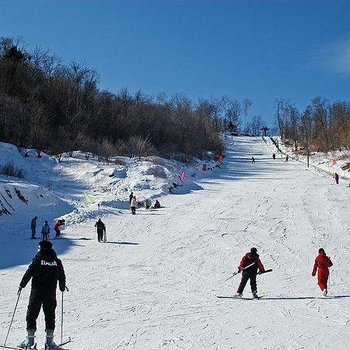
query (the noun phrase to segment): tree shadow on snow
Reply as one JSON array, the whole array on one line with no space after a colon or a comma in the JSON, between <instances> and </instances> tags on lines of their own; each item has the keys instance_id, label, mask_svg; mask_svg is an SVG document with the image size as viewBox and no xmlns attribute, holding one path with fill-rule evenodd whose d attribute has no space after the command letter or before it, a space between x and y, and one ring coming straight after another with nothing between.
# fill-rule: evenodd
<instances>
[{"instance_id":1,"label":"tree shadow on snow","mask_svg":"<svg viewBox=\"0 0 350 350\"><path fill-rule=\"evenodd\" d=\"M139 245L139 243L135 242L119 241L115 242L106 242L107 244L111 244L126 245Z\"/></svg>"},{"instance_id":2,"label":"tree shadow on snow","mask_svg":"<svg viewBox=\"0 0 350 350\"><path fill-rule=\"evenodd\" d=\"M135 215L145 215L149 216L156 215L165 215L165 213L148 212L145 211L137 211Z\"/></svg>"},{"instance_id":3,"label":"tree shadow on snow","mask_svg":"<svg viewBox=\"0 0 350 350\"><path fill-rule=\"evenodd\" d=\"M337 299L350 298L350 295L333 295L325 297L309 296L290 297L262 297L261 300L314 300L318 299L322 300Z\"/></svg>"},{"instance_id":4,"label":"tree shadow on snow","mask_svg":"<svg viewBox=\"0 0 350 350\"><path fill-rule=\"evenodd\" d=\"M73 238L69 240L75 241L84 240L85 241L92 240L94 239L90 238L80 237L82 238L77 238L75 239Z\"/></svg>"}]
</instances>

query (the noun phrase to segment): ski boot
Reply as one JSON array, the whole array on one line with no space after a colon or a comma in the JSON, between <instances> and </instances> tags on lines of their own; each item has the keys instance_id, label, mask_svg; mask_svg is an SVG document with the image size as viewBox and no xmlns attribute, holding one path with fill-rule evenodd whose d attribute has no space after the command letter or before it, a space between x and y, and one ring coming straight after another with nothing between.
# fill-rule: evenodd
<instances>
[{"instance_id":1,"label":"ski boot","mask_svg":"<svg viewBox=\"0 0 350 350\"><path fill-rule=\"evenodd\" d=\"M51 350L55 349L56 345L53 341L53 334L54 332L55 331L47 329L49 330L46 330L46 335L45 350Z\"/></svg>"},{"instance_id":2,"label":"ski boot","mask_svg":"<svg viewBox=\"0 0 350 350\"><path fill-rule=\"evenodd\" d=\"M259 297L256 291L255 291L251 293L253 294L252 295L254 299L259 299Z\"/></svg>"},{"instance_id":3,"label":"ski boot","mask_svg":"<svg viewBox=\"0 0 350 350\"><path fill-rule=\"evenodd\" d=\"M19 346L19 348L24 349L35 349L36 347L34 343L34 338L35 330L33 329L29 330L27 330L27 335L26 340L23 341Z\"/></svg>"}]
</instances>

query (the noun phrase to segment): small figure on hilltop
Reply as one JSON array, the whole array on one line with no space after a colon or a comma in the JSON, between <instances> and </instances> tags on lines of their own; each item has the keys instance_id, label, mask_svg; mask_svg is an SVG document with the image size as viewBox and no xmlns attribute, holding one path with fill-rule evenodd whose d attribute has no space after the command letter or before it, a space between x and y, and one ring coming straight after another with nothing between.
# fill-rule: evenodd
<instances>
[{"instance_id":1,"label":"small figure on hilltop","mask_svg":"<svg viewBox=\"0 0 350 350\"><path fill-rule=\"evenodd\" d=\"M133 197L130 204L132 214L136 214L136 209L137 205L136 196L133 196Z\"/></svg>"},{"instance_id":2,"label":"small figure on hilltop","mask_svg":"<svg viewBox=\"0 0 350 350\"><path fill-rule=\"evenodd\" d=\"M46 220L43 225L41 231L42 241L44 241L49 240L50 228L50 227L47 220Z\"/></svg>"},{"instance_id":3,"label":"small figure on hilltop","mask_svg":"<svg viewBox=\"0 0 350 350\"><path fill-rule=\"evenodd\" d=\"M65 221L64 219L61 219L57 220L57 221L54 226L55 234L55 238L59 238L61 233L60 230L60 226L65 225Z\"/></svg>"},{"instance_id":4,"label":"small figure on hilltop","mask_svg":"<svg viewBox=\"0 0 350 350\"><path fill-rule=\"evenodd\" d=\"M159 200L156 200L154 206L155 209L161 208L161 206Z\"/></svg>"},{"instance_id":5,"label":"small figure on hilltop","mask_svg":"<svg viewBox=\"0 0 350 350\"><path fill-rule=\"evenodd\" d=\"M134 195L132 191L129 196L129 203L131 204L132 199Z\"/></svg>"},{"instance_id":6,"label":"small figure on hilltop","mask_svg":"<svg viewBox=\"0 0 350 350\"><path fill-rule=\"evenodd\" d=\"M334 175L334 176L336 184L339 184L339 176L336 172Z\"/></svg>"},{"instance_id":7,"label":"small figure on hilltop","mask_svg":"<svg viewBox=\"0 0 350 350\"><path fill-rule=\"evenodd\" d=\"M275 153L273 153L272 156L273 159L277 158L276 157Z\"/></svg>"},{"instance_id":8,"label":"small figure on hilltop","mask_svg":"<svg viewBox=\"0 0 350 350\"><path fill-rule=\"evenodd\" d=\"M251 159L253 164L254 162L255 164L255 158L253 157Z\"/></svg>"},{"instance_id":9,"label":"small figure on hilltop","mask_svg":"<svg viewBox=\"0 0 350 350\"><path fill-rule=\"evenodd\" d=\"M251 290L252 292L253 298L258 298L257 289L256 277L259 269L259 274L265 271L264 267L260 260L259 256L257 253L257 249L253 247L242 259L237 269L242 272L242 276L240 284L238 288L236 296L241 297L244 289L249 279L250 279Z\"/></svg>"},{"instance_id":10,"label":"small figure on hilltop","mask_svg":"<svg viewBox=\"0 0 350 350\"><path fill-rule=\"evenodd\" d=\"M317 271L318 284L321 290L322 290L322 294L323 296L327 296L328 291L327 290L327 285L329 274L329 267L333 266L333 264L331 260L325 253L324 249L320 248L318 252L319 253L315 260L314 266L312 272L312 276L315 276Z\"/></svg>"},{"instance_id":11,"label":"small figure on hilltop","mask_svg":"<svg viewBox=\"0 0 350 350\"><path fill-rule=\"evenodd\" d=\"M100 218L99 218L97 222L96 221L95 226L97 229L98 242L104 242L104 235L106 235L106 227L105 225Z\"/></svg>"},{"instance_id":12,"label":"small figure on hilltop","mask_svg":"<svg viewBox=\"0 0 350 350\"><path fill-rule=\"evenodd\" d=\"M32 218L31 223L31 239L36 239L36 235L37 219L38 217L36 216Z\"/></svg>"},{"instance_id":13,"label":"small figure on hilltop","mask_svg":"<svg viewBox=\"0 0 350 350\"><path fill-rule=\"evenodd\" d=\"M19 295L22 289L27 285L32 277L32 283L26 317L27 327L27 335L26 339L20 346L25 349L32 349L34 346L34 338L37 327L36 323L41 307L43 308L45 319L46 342L45 349L54 349L56 345L53 341L53 336L55 328L55 311L57 303L56 296L57 280L59 283L59 288L62 293L66 290L66 279L64 269L61 260L57 258L56 252L52 248L52 243L48 241L41 241L39 244L39 249L21 280L18 292Z\"/></svg>"}]
</instances>

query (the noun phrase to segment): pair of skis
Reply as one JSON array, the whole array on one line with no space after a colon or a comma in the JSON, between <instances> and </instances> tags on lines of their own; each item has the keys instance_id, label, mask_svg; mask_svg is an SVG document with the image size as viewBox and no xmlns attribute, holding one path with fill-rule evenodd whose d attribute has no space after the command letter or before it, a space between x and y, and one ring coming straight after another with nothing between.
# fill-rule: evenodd
<instances>
[{"instance_id":1,"label":"pair of skis","mask_svg":"<svg viewBox=\"0 0 350 350\"><path fill-rule=\"evenodd\" d=\"M19 350L24 350L27 349L19 346L14 346L0 345L1 350L2 349ZM72 341L70 337L64 341L58 344L57 343L53 349L54 350L58 350L63 346L71 342ZM38 350L45 350L47 349L46 345L43 349L37 348L37 344L35 344L34 347L33 347L29 349Z\"/></svg>"},{"instance_id":2,"label":"pair of skis","mask_svg":"<svg viewBox=\"0 0 350 350\"><path fill-rule=\"evenodd\" d=\"M219 296L221 295L217 296L217 298L224 299L229 299L246 300L258 300L264 298L264 294L263 296L254 297L248 298L250 297L234 296Z\"/></svg>"},{"instance_id":3,"label":"pair of skis","mask_svg":"<svg viewBox=\"0 0 350 350\"><path fill-rule=\"evenodd\" d=\"M234 299L249 300L253 300L262 298L264 296L250 298L238 296L217 296L217 298L230 299ZM250 264L234 273L223 282L225 282L227 281L241 272L247 269L255 264L255 262L254 262ZM270 269L263 271L259 271L258 274L264 274L272 271L272 269Z\"/></svg>"}]
</instances>

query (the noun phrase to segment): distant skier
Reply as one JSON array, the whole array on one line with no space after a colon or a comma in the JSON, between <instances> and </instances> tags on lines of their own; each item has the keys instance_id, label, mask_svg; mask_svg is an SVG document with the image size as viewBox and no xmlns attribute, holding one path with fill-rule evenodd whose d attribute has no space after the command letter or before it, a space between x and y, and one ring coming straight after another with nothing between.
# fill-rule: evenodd
<instances>
[{"instance_id":1,"label":"distant skier","mask_svg":"<svg viewBox=\"0 0 350 350\"><path fill-rule=\"evenodd\" d=\"M238 271L242 271L242 276L240 284L238 288L236 296L241 297L244 289L249 279L250 279L251 290L254 298L258 298L256 278L259 268L259 272L264 272L265 268L261 262L258 254L257 253L257 249L253 247L242 259L238 267ZM247 266L252 265L249 267Z\"/></svg>"},{"instance_id":2,"label":"distant skier","mask_svg":"<svg viewBox=\"0 0 350 350\"><path fill-rule=\"evenodd\" d=\"M104 223L102 222L100 218L99 218L97 222L96 221L95 226L97 229L98 242L103 242L104 240L104 234L106 234L106 227Z\"/></svg>"},{"instance_id":3,"label":"distant skier","mask_svg":"<svg viewBox=\"0 0 350 350\"><path fill-rule=\"evenodd\" d=\"M45 318L46 342L45 349L52 349L56 346L53 341L53 335L55 328L55 311L57 302L56 297L56 293L57 281L59 281L59 288L63 293L66 288L66 279L63 266L61 260L57 258L56 252L52 248L51 242L42 240L39 244L39 251L34 257L23 277L19 285L18 294L23 290L32 277L32 283L26 317L27 327L27 339L22 343L21 347L25 349L32 349L34 345L34 336L36 329L36 321L40 311L41 307L43 307Z\"/></svg>"},{"instance_id":4,"label":"distant skier","mask_svg":"<svg viewBox=\"0 0 350 350\"><path fill-rule=\"evenodd\" d=\"M37 219L38 217L36 216L32 218L31 223L31 239L36 239L36 235Z\"/></svg>"},{"instance_id":5,"label":"distant skier","mask_svg":"<svg viewBox=\"0 0 350 350\"><path fill-rule=\"evenodd\" d=\"M312 272L312 276L315 276L317 271L318 283L319 286L322 291L322 296L327 296L328 291L327 290L327 285L329 274L329 267L333 266L333 264L331 260L325 253L324 249L320 248L318 252L319 253L315 260L314 266Z\"/></svg>"},{"instance_id":6,"label":"distant skier","mask_svg":"<svg viewBox=\"0 0 350 350\"><path fill-rule=\"evenodd\" d=\"M152 207L157 209L161 207L159 200L156 200L154 206Z\"/></svg>"},{"instance_id":7,"label":"distant skier","mask_svg":"<svg viewBox=\"0 0 350 350\"><path fill-rule=\"evenodd\" d=\"M275 153L273 153L272 158L275 159L276 157Z\"/></svg>"},{"instance_id":8,"label":"distant skier","mask_svg":"<svg viewBox=\"0 0 350 350\"><path fill-rule=\"evenodd\" d=\"M338 183L339 185L339 176L336 172L334 175L334 177L337 185Z\"/></svg>"},{"instance_id":9,"label":"distant skier","mask_svg":"<svg viewBox=\"0 0 350 350\"><path fill-rule=\"evenodd\" d=\"M148 199L145 199L144 204L145 209L149 209L151 207L151 203L150 199L146 198Z\"/></svg>"},{"instance_id":10,"label":"distant skier","mask_svg":"<svg viewBox=\"0 0 350 350\"><path fill-rule=\"evenodd\" d=\"M132 214L136 214L136 209L137 205L136 196L133 196L133 197L130 204Z\"/></svg>"},{"instance_id":11,"label":"distant skier","mask_svg":"<svg viewBox=\"0 0 350 350\"><path fill-rule=\"evenodd\" d=\"M50 228L49 223L48 225L48 221L45 221L42 227L41 232L42 239L43 241L48 240L49 240Z\"/></svg>"},{"instance_id":12,"label":"distant skier","mask_svg":"<svg viewBox=\"0 0 350 350\"><path fill-rule=\"evenodd\" d=\"M129 196L129 203L131 204L132 199L134 195L132 191Z\"/></svg>"},{"instance_id":13,"label":"distant skier","mask_svg":"<svg viewBox=\"0 0 350 350\"><path fill-rule=\"evenodd\" d=\"M289 155L287 153L285 160L287 163L289 160Z\"/></svg>"},{"instance_id":14,"label":"distant skier","mask_svg":"<svg viewBox=\"0 0 350 350\"><path fill-rule=\"evenodd\" d=\"M253 164L254 162L255 164L255 158L253 157L251 159Z\"/></svg>"},{"instance_id":15,"label":"distant skier","mask_svg":"<svg viewBox=\"0 0 350 350\"><path fill-rule=\"evenodd\" d=\"M55 234L55 238L59 238L61 233L60 230L60 226L65 225L65 221L64 219L61 219L57 220L57 221L54 226Z\"/></svg>"}]
</instances>

